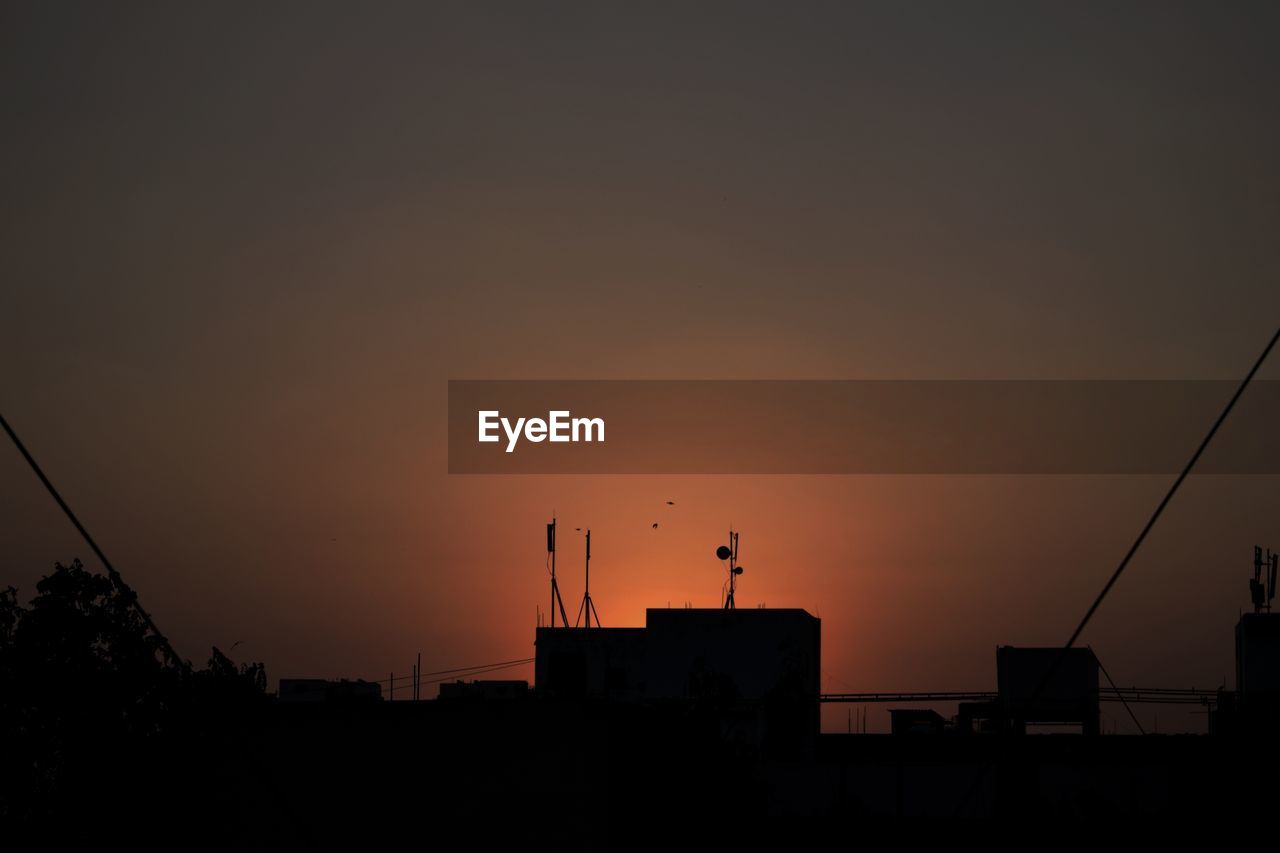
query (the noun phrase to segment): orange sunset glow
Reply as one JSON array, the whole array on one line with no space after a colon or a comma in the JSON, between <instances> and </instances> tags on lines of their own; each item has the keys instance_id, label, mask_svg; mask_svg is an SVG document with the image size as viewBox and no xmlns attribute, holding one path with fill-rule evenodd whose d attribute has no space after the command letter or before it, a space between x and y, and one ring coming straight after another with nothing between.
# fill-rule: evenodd
<instances>
[{"instance_id":1,"label":"orange sunset glow","mask_svg":"<svg viewBox=\"0 0 1280 853\"><path fill-rule=\"evenodd\" d=\"M421 652L424 672L531 657L537 620L549 607L544 524L560 520L560 586L571 617L583 595L581 528L592 530L591 592L604 626L643 626L648 607L720 607L724 567L713 554L732 528L742 533L738 607L802 608L821 619L823 691L993 690L996 645L1061 645L1169 486L1169 476L551 476L449 475L446 383L459 379L1241 379L1280 317L1275 201L1280 184L1275 11L1252 23L1234 8L1109 9L1099 17L1069 7L819 6L788 16L781 5L672 8L520 5L506 14L464 6L94 7L72 17L36 3L3 12L5 142L0 387L5 415L181 654L201 661L212 645L265 665L269 687L283 677L384 679L408 673ZM1276 542L1280 481L1262 476L1192 476L1084 636L1119 682L1219 687L1232 671L1232 635L1254 543ZM27 598L56 562L93 557L16 452L0 455L0 582ZM1204 720L1180 709L1162 713L1162 729L1202 730ZM751 413L725 413L725 440L751 425ZM847 709L826 707L823 727L843 731ZM869 727L888 731L887 710L875 707ZM1280 379L1274 357L1257 378ZM531 664L504 677L533 680Z\"/></svg>"}]
</instances>

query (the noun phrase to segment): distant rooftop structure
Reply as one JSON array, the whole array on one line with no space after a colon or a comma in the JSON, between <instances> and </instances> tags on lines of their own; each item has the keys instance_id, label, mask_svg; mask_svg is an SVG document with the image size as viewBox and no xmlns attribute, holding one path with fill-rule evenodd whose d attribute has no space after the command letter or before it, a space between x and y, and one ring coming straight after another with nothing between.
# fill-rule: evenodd
<instances>
[{"instance_id":1,"label":"distant rooftop structure","mask_svg":"<svg viewBox=\"0 0 1280 853\"><path fill-rule=\"evenodd\" d=\"M350 681L345 679L341 680L282 678L279 683L278 697L281 702L298 703L305 703L367 701L378 701L382 699L382 692L379 684L362 680Z\"/></svg>"},{"instance_id":2,"label":"distant rooftop structure","mask_svg":"<svg viewBox=\"0 0 1280 853\"><path fill-rule=\"evenodd\" d=\"M1083 734L1100 734L1099 681L1099 665L1091 648L1031 647L998 646L997 651L997 683L1002 712L1015 732L1024 733L1028 724L1079 725Z\"/></svg>"},{"instance_id":3,"label":"distant rooftop structure","mask_svg":"<svg viewBox=\"0 0 1280 853\"><path fill-rule=\"evenodd\" d=\"M946 729L946 722L940 714L932 709L906 708L891 708L889 712L891 721L891 732L895 735L942 734Z\"/></svg>"},{"instance_id":4,"label":"distant rooftop structure","mask_svg":"<svg viewBox=\"0 0 1280 853\"><path fill-rule=\"evenodd\" d=\"M475 699L494 700L527 698L530 693L528 682L523 680L485 680L459 681L440 683L438 698L446 701Z\"/></svg>"}]
</instances>

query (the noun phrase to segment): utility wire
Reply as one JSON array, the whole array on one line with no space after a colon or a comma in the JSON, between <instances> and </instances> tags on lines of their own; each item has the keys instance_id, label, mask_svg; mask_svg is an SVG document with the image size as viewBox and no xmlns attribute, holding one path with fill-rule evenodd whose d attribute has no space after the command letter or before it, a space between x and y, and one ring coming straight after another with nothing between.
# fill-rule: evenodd
<instances>
[{"instance_id":1,"label":"utility wire","mask_svg":"<svg viewBox=\"0 0 1280 853\"><path fill-rule=\"evenodd\" d=\"M1280 328L1278 328L1192 456L1155 510L1070 637L1025 703L1029 708L1043 692L1109 592L1124 572L1135 554L1183 482L1187 477L1280 338ZM983 765L973 783L967 790L956 811L957 815L962 812L990 768L990 763Z\"/></svg>"},{"instance_id":2,"label":"utility wire","mask_svg":"<svg viewBox=\"0 0 1280 853\"><path fill-rule=\"evenodd\" d=\"M489 673L518 666L529 662L514 663L496 666L481 670L468 673L468 675L476 675ZM421 684L435 684L451 680L452 676L447 676L418 682Z\"/></svg>"},{"instance_id":3,"label":"utility wire","mask_svg":"<svg viewBox=\"0 0 1280 853\"><path fill-rule=\"evenodd\" d=\"M536 658L528 658L481 665L443 670L418 674L419 684L437 684L454 678L480 675L529 664L534 662ZM361 683L380 685L414 679L413 674L386 679L373 680L367 681L362 679L346 681L349 685ZM326 684L296 691L294 696L327 691L331 685ZM424 680L422 676L442 676Z\"/></svg>"},{"instance_id":4,"label":"utility wire","mask_svg":"<svg viewBox=\"0 0 1280 853\"><path fill-rule=\"evenodd\" d=\"M138 600L136 593L130 588L57 490L5 418L0 413L0 423L18 450L61 509L92 550L107 571L110 579L143 619L145 625L160 641L162 649L170 660L185 670L190 665L179 657ZM418 683L437 683L443 679L422 681L423 676L450 676L463 673L480 674L535 662L533 657L473 666L448 669L417 674ZM394 681L413 679L413 674L394 678ZM391 683L393 679L382 679L372 683Z\"/></svg>"},{"instance_id":5,"label":"utility wire","mask_svg":"<svg viewBox=\"0 0 1280 853\"><path fill-rule=\"evenodd\" d=\"M1193 468L1245 390L1280 338L1280 327L1275 333L1218 418L1150 518L1135 541L1084 616L1064 647L1064 651L1072 648L1102 602L1128 566L1132 558L1162 513Z\"/></svg>"},{"instance_id":6,"label":"utility wire","mask_svg":"<svg viewBox=\"0 0 1280 853\"><path fill-rule=\"evenodd\" d=\"M536 658L526 658L473 666L418 673L419 680L424 676L450 675L457 673L465 673L475 670L510 667L534 662ZM395 677L393 681L411 680L415 677L411 674ZM389 683L393 679L381 679L370 683Z\"/></svg>"},{"instance_id":7,"label":"utility wire","mask_svg":"<svg viewBox=\"0 0 1280 853\"><path fill-rule=\"evenodd\" d=\"M1123 573L1155 524L1197 462L1280 338L1280 328L1278 328L1215 422L1151 516L1070 637L1027 701L1028 705L1032 704L1043 692L1080 636L1107 595Z\"/></svg>"},{"instance_id":8,"label":"utility wire","mask_svg":"<svg viewBox=\"0 0 1280 853\"><path fill-rule=\"evenodd\" d=\"M95 554L107 571L111 581L142 618L146 627L152 632L159 641L162 649L169 661L185 672L190 670L190 664L179 657L166 638L158 629L150 616L139 602L136 594L126 583L53 485L4 417L0 414L0 423L19 451L61 509Z\"/></svg>"}]
</instances>

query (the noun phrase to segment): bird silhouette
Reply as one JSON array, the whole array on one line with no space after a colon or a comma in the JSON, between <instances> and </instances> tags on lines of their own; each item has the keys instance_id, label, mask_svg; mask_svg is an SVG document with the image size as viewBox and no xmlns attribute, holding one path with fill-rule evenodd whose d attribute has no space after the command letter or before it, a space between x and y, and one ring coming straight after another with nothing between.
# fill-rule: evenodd
<instances>
[{"instance_id":1,"label":"bird silhouette","mask_svg":"<svg viewBox=\"0 0 1280 853\"><path fill-rule=\"evenodd\" d=\"M654 529L657 529L659 526L660 525L656 522L655 521L652 525L653 530Z\"/></svg>"},{"instance_id":2,"label":"bird silhouette","mask_svg":"<svg viewBox=\"0 0 1280 853\"><path fill-rule=\"evenodd\" d=\"M674 506L674 501L668 500L667 499L666 504L669 506Z\"/></svg>"}]
</instances>

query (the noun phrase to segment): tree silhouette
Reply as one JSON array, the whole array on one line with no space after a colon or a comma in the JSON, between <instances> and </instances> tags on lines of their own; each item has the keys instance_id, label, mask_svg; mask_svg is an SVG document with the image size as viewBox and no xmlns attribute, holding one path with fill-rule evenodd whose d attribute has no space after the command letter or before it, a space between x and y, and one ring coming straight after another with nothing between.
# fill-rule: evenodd
<instances>
[{"instance_id":1,"label":"tree silhouette","mask_svg":"<svg viewBox=\"0 0 1280 853\"><path fill-rule=\"evenodd\" d=\"M92 827L149 805L154 807L190 784L174 755L190 756L220 730L237 723L237 713L265 703L265 673L261 664L237 665L215 647L207 669L196 671L165 660L160 639L147 627L134 604L132 592L87 569L77 559L68 566L60 563L36 585L37 594L27 607L20 606L14 587L0 592L0 728L3 735L3 778L0 782L0 816L11 826L68 832L70 825Z\"/></svg>"}]
</instances>

